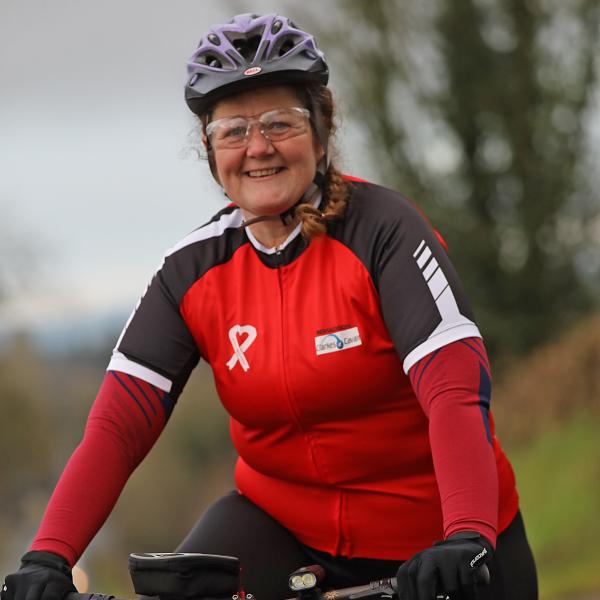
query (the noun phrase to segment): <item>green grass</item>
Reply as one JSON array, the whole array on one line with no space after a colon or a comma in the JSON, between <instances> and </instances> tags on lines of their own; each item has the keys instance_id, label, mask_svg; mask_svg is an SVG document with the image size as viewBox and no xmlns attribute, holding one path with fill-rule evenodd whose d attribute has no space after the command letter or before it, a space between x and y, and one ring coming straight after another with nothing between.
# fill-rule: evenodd
<instances>
[{"instance_id":1,"label":"green grass","mask_svg":"<svg viewBox=\"0 0 600 600\"><path fill-rule=\"evenodd\" d=\"M536 558L540 583L540 597L545 600L588 592L600 591L600 435L598 416L579 414L545 432L529 446L508 451L515 469L528 536Z\"/></svg>"}]
</instances>

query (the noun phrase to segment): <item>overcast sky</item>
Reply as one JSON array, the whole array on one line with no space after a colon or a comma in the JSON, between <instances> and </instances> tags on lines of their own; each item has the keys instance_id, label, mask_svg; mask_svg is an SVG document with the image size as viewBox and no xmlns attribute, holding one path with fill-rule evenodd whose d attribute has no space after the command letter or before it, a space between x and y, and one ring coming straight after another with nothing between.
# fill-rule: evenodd
<instances>
[{"instance_id":1,"label":"overcast sky","mask_svg":"<svg viewBox=\"0 0 600 600\"><path fill-rule=\"evenodd\" d=\"M155 0L0 0L0 229L2 261L7 261L19 246L32 251L38 268L30 274L28 287L0 307L0 330L15 326L34 327L116 309L128 310L135 303L164 252L182 236L205 221L222 206L223 199L205 164L191 156L182 157L194 124L182 96L186 60L210 25L228 20L235 11L225 2L174 0L167 2ZM343 165L355 174L369 176L362 162L355 168L341 138ZM262 2L259 8L282 11L283 2Z\"/></svg>"}]
</instances>

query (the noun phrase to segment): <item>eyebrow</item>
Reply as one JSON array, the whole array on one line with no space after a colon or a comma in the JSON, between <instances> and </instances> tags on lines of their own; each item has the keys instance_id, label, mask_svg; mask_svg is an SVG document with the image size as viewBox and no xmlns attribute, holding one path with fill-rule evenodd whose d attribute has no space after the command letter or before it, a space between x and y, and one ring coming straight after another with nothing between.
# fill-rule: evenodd
<instances>
[{"instance_id":1,"label":"eyebrow","mask_svg":"<svg viewBox=\"0 0 600 600\"><path fill-rule=\"evenodd\" d=\"M284 109L301 108L305 107L294 105L296 106L286 106L278 107L266 110L256 114L250 115L246 115L238 114L216 118L214 118L214 112L213 117L210 122L218 121L222 119L232 119L236 118L251 119L256 118L264 114L275 111Z\"/></svg>"}]
</instances>

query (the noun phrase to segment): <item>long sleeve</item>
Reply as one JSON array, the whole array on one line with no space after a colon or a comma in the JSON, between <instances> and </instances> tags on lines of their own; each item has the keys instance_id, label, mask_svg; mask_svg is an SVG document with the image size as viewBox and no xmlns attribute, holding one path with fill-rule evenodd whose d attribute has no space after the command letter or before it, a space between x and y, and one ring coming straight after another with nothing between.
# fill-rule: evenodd
<instances>
[{"instance_id":1,"label":"long sleeve","mask_svg":"<svg viewBox=\"0 0 600 600\"><path fill-rule=\"evenodd\" d=\"M435 471L441 498L445 538L461 530L476 530L495 545L498 515L498 478L489 413L491 389L490 371L484 345L480 338L466 338L443 347L422 358L410 369L409 374L414 391L429 420L429 435Z\"/></svg>"}]
</instances>

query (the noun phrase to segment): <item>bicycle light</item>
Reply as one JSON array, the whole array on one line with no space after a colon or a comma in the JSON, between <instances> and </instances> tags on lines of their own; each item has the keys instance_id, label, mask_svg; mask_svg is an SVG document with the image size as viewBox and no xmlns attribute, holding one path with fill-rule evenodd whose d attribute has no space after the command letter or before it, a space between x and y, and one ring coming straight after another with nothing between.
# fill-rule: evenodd
<instances>
[{"instance_id":1,"label":"bicycle light","mask_svg":"<svg viewBox=\"0 0 600 600\"><path fill-rule=\"evenodd\" d=\"M325 573L323 568L319 565L312 565L307 567L302 567L290 575L288 583L290 589L295 592L299 592L314 589L317 585L324 577Z\"/></svg>"},{"instance_id":2,"label":"bicycle light","mask_svg":"<svg viewBox=\"0 0 600 600\"><path fill-rule=\"evenodd\" d=\"M294 591L297 591L314 588L317 582L316 577L313 573L305 573L307 574L294 576L290 579L290 583L289 587Z\"/></svg>"}]
</instances>

